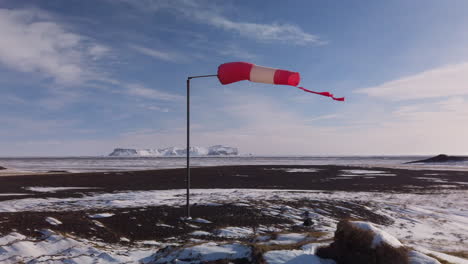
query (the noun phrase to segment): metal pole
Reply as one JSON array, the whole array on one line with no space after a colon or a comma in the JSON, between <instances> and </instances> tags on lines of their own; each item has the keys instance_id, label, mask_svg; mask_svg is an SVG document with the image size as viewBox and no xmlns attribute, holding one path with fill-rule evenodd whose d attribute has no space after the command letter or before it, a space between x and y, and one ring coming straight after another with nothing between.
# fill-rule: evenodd
<instances>
[{"instance_id":1,"label":"metal pole","mask_svg":"<svg viewBox=\"0 0 468 264\"><path fill-rule=\"evenodd\" d=\"M186 151L186 216L188 220L190 217L190 80L194 78L215 77L218 75L216 74L214 75L209 75L193 76L187 77L187 121L186 125L187 127L186 144L187 142Z\"/></svg>"},{"instance_id":2,"label":"metal pole","mask_svg":"<svg viewBox=\"0 0 468 264\"><path fill-rule=\"evenodd\" d=\"M186 159L187 157L186 164L187 168L186 177L186 189L187 187L186 194L186 217L190 219L190 78L191 80L190 76L187 80L187 134Z\"/></svg>"}]
</instances>

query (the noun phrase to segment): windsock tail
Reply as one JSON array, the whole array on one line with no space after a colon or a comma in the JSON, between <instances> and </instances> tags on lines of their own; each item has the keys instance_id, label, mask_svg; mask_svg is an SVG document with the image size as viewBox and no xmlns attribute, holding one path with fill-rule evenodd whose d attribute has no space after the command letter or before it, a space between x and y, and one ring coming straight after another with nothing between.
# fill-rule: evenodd
<instances>
[{"instance_id":1,"label":"windsock tail","mask_svg":"<svg viewBox=\"0 0 468 264\"><path fill-rule=\"evenodd\" d=\"M336 101L345 101L345 98L343 97L338 98L333 96L334 95L328 92L317 92L310 90L307 89L302 87L297 87L300 89L306 92L307 92L320 95L324 96L329 97Z\"/></svg>"}]
</instances>

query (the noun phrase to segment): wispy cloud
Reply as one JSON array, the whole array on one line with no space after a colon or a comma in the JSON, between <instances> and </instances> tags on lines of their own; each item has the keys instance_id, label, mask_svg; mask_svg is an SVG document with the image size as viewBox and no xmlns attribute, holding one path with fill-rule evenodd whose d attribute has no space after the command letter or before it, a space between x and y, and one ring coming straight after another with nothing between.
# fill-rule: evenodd
<instances>
[{"instance_id":1,"label":"wispy cloud","mask_svg":"<svg viewBox=\"0 0 468 264\"><path fill-rule=\"evenodd\" d=\"M131 44L130 47L134 50L142 54L161 60L172 62L180 62L184 60L184 57L180 54L173 52L162 51L145 47L139 45Z\"/></svg>"},{"instance_id":2,"label":"wispy cloud","mask_svg":"<svg viewBox=\"0 0 468 264\"><path fill-rule=\"evenodd\" d=\"M167 113L169 112L169 109L165 107L161 107L156 105L147 105L143 104L139 106L142 108L148 110L160 112Z\"/></svg>"},{"instance_id":3,"label":"wispy cloud","mask_svg":"<svg viewBox=\"0 0 468 264\"><path fill-rule=\"evenodd\" d=\"M143 85L139 84L125 84L126 89L126 93L131 95L149 99L153 99L165 101L177 101L182 100L186 97L178 95L148 88Z\"/></svg>"},{"instance_id":4,"label":"wispy cloud","mask_svg":"<svg viewBox=\"0 0 468 264\"><path fill-rule=\"evenodd\" d=\"M91 60L98 59L106 53L108 48L93 42L91 39L72 32L62 25L54 20L52 16L38 9L16 10L4 9L0 9L0 58L0 62L8 67L22 72L31 73L39 73L45 77L51 78L61 84L76 84L92 77L93 73L89 69L89 64Z\"/></svg>"},{"instance_id":5,"label":"wispy cloud","mask_svg":"<svg viewBox=\"0 0 468 264\"><path fill-rule=\"evenodd\" d=\"M219 54L224 56L229 57L244 59L253 59L257 57L257 56L251 53L246 50L241 48L238 46L234 44L229 44L221 48L220 48L218 52Z\"/></svg>"},{"instance_id":6,"label":"wispy cloud","mask_svg":"<svg viewBox=\"0 0 468 264\"><path fill-rule=\"evenodd\" d=\"M464 95L468 94L468 62L455 64L437 68L381 84L377 86L356 90L357 93L363 93L369 95L369 96L380 97L390 100L400 100L415 99L430 98L445 97L457 95Z\"/></svg>"},{"instance_id":7,"label":"wispy cloud","mask_svg":"<svg viewBox=\"0 0 468 264\"><path fill-rule=\"evenodd\" d=\"M158 1L154 0L142 1L120 0L138 8L143 11L148 11L157 12L164 9L172 10L195 22L208 25L227 31L236 33L244 37L265 42L279 42L300 45L320 45L326 43L319 36L306 32L297 25L282 23L256 23L240 21L235 21L223 15L224 9L218 5L212 3L208 3L200 1L189 0L181 1Z\"/></svg>"}]
</instances>

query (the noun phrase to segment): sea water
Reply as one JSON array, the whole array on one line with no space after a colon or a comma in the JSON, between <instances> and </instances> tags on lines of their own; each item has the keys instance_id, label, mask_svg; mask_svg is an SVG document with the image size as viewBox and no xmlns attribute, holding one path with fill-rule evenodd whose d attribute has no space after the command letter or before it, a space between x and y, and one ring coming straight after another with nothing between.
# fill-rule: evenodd
<instances>
[{"instance_id":1,"label":"sea water","mask_svg":"<svg viewBox=\"0 0 468 264\"><path fill-rule=\"evenodd\" d=\"M410 169L443 169L468 170L468 162L458 162L438 164L405 164L406 162L428 158L428 156L319 156L239 156L219 157L191 157L191 166L195 167L208 166L245 165L343 165L354 166L377 167L403 168ZM186 166L186 157L26 157L5 157L0 159L0 166L6 167L10 170L29 172L41 172L56 171L81 172L123 171L130 170L146 170L176 168L182 168Z\"/></svg>"}]
</instances>

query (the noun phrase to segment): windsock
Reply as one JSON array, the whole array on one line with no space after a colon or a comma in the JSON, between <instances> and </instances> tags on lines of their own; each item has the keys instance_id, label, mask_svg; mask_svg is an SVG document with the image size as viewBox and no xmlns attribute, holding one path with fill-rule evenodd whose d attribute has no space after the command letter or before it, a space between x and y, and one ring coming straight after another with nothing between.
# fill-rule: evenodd
<instances>
[{"instance_id":1,"label":"windsock","mask_svg":"<svg viewBox=\"0 0 468 264\"><path fill-rule=\"evenodd\" d=\"M232 62L223 64L218 67L218 77L221 83L224 85L244 80L248 80L254 82L272 84L297 86L300 81L300 77L299 73L290 71L260 66L251 63L243 62Z\"/></svg>"},{"instance_id":2,"label":"windsock","mask_svg":"<svg viewBox=\"0 0 468 264\"><path fill-rule=\"evenodd\" d=\"M232 62L221 64L218 68L217 76L221 84L225 85L240 81L247 80L254 82L281 85L298 86L300 81L300 74L296 72L260 66L251 63L243 62ZM301 87L297 87L300 89L307 92L329 97L338 101L344 101L344 98L337 98L328 92L315 92Z\"/></svg>"}]
</instances>

